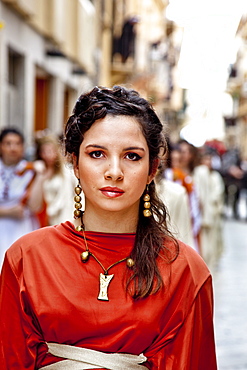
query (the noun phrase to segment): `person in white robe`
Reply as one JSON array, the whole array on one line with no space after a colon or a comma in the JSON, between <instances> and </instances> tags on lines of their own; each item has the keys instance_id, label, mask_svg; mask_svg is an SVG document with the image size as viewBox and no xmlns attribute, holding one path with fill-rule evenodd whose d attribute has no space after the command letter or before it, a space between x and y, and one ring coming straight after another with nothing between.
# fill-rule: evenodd
<instances>
[{"instance_id":1,"label":"person in white robe","mask_svg":"<svg viewBox=\"0 0 247 370\"><path fill-rule=\"evenodd\" d=\"M222 221L224 202L224 183L222 177L218 171L212 169L211 160L212 158L211 154L206 152L202 157L201 164L194 169L193 178L197 188L201 208L202 216L201 239L201 253L203 258L211 270L215 269L218 260L222 253L224 244L223 240Z\"/></svg>"},{"instance_id":2,"label":"person in white robe","mask_svg":"<svg viewBox=\"0 0 247 370\"><path fill-rule=\"evenodd\" d=\"M4 258L5 252L19 237L36 229L40 226L37 217L31 210L30 206L29 192L35 173L32 163L28 162L23 158L24 154L24 139L22 134L16 128L5 128L1 131L0 138L0 269Z\"/></svg>"},{"instance_id":3,"label":"person in white robe","mask_svg":"<svg viewBox=\"0 0 247 370\"><path fill-rule=\"evenodd\" d=\"M173 232L174 236L190 246L194 249L197 250L194 240L190 212L189 198L185 188L181 185L172 181L170 181L165 178L161 178L160 180L156 182L157 190L159 196L166 206L169 214L168 222L171 230Z\"/></svg>"}]
</instances>

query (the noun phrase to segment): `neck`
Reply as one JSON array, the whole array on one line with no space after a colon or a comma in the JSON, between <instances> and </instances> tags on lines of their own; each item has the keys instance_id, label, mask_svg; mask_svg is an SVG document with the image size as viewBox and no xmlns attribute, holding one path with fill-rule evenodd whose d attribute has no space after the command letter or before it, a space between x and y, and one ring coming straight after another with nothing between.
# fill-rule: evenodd
<instances>
[{"instance_id":1,"label":"neck","mask_svg":"<svg viewBox=\"0 0 247 370\"><path fill-rule=\"evenodd\" d=\"M10 161L2 158L1 159L4 165L9 167L16 166L20 161L21 160L16 161L12 162L14 161Z\"/></svg>"},{"instance_id":2,"label":"neck","mask_svg":"<svg viewBox=\"0 0 247 370\"><path fill-rule=\"evenodd\" d=\"M46 163L46 166L47 170L54 171L55 165L56 164L50 163Z\"/></svg>"},{"instance_id":3,"label":"neck","mask_svg":"<svg viewBox=\"0 0 247 370\"><path fill-rule=\"evenodd\" d=\"M131 215L127 211L125 215L123 212L106 212L102 215L98 213L100 212L94 213L86 211L83 216L83 220L85 231L92 231L110 233L135 233L136 231L138 219L138 215Z\"/></svg>"},{"instance_id":4,"label":"neck","mask_svg":"<svg viewBox=\"0 0 247 370\"><path fill-rule=\"evenodd\" d=\"M191 173L190 169L186 166L181 166L182 171L186 174L188 175L192 174Z\"/></svg>"}]
</instances>

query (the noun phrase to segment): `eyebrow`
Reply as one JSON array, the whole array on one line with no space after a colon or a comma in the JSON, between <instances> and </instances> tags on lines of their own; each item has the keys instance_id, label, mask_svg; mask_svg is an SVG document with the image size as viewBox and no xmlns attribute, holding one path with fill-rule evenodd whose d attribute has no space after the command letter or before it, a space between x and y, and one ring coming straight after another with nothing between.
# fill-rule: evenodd
<instances>
[{"instance_id":1,"label":"eyebrow","mask_svg":"<svg viewBox=\"0 0 247 370\"><path fill-rule=\"evenodd\" d=\"M95 144L90 144L86 146L86 149L91 148L89 147L95 148L107 150L108 149L104 146L99 145ZM141 147L128 147L123 150L125 151L136 150L140 150L144 152L145 152L145 149Z\"/></svg>"}]
</instances>

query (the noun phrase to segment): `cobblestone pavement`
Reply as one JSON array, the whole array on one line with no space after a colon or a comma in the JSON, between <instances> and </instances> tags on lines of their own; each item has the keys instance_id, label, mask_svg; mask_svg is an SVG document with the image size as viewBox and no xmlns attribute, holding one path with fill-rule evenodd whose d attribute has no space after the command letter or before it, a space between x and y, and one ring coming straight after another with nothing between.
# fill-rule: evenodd
<instances>
[{"instance_id":1,"label":"cobblestone pavement","mask_svg":"<svg viewBox=\"0 0 247 370\"><path fill-rule=\"evenodd\" d=\"M229 219L224 220L224 221L224 231L225 249L223 254L213 275L215 299L215 324L216 346L218 361L218 370L243 370L247 369L247 222L243 220L238 221Z\"/></svg>"}]
</instances>

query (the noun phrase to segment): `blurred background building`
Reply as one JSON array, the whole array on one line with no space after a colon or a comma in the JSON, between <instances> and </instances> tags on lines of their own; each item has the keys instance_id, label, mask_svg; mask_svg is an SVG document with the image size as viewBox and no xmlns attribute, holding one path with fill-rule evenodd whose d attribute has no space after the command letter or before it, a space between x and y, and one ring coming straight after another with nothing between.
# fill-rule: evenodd
<instances>
[{"instance_id":1,"label":"blurred background building","mask_svg":"<svg viewBox=\"0 0 247 370\"><path fill-rule=\"evenodd\" d=\"M237 34L238 48L235 62L229 66L229 75L226 92L231 96L233 102L232 109L229 114L224 116L226 131L226 136L234 135L236 139L237 145L240 149L242 156L246 161L247 157L247 13L241 19L238 27Z\"/></svg>"},{"instance_id":2,"label":"blurred background building","mask_svg":"<svg viewBox=\"0 0 247 370\"><path fill-rule=\"evenodd\" d=\"M179 64L181 60L181 52L185 53L183 43L186 27L178 22L176 18L167 16L169 0L18 0L0 0L0 128L13 125L23 130L28 145L32 145L33 136L37 131L48 129L57 135L61 134L65 122L79 94L95 85L111 86L115 84L125 84L136 89L154 104L162 120L168 124L169 135L175 140L180 137L181 131L188 123L190 101L187 87L179 74ZM212 133L205 135L204 139L217 139L224 140L227 134L234 134L239 145L247 157L247 19L244 15L239 18L233 37L237 32L238 49L235 60L227 66L227 82L225 90L227 104L219 120L219 130L215 130L215 138ZM201 51L195 42L193 52L194 56L199 55ZM212 82L211 87L212 94L215 89ZM216 56L211 55L211 59L215 60Z\"/></svg>"}]
</instances>

